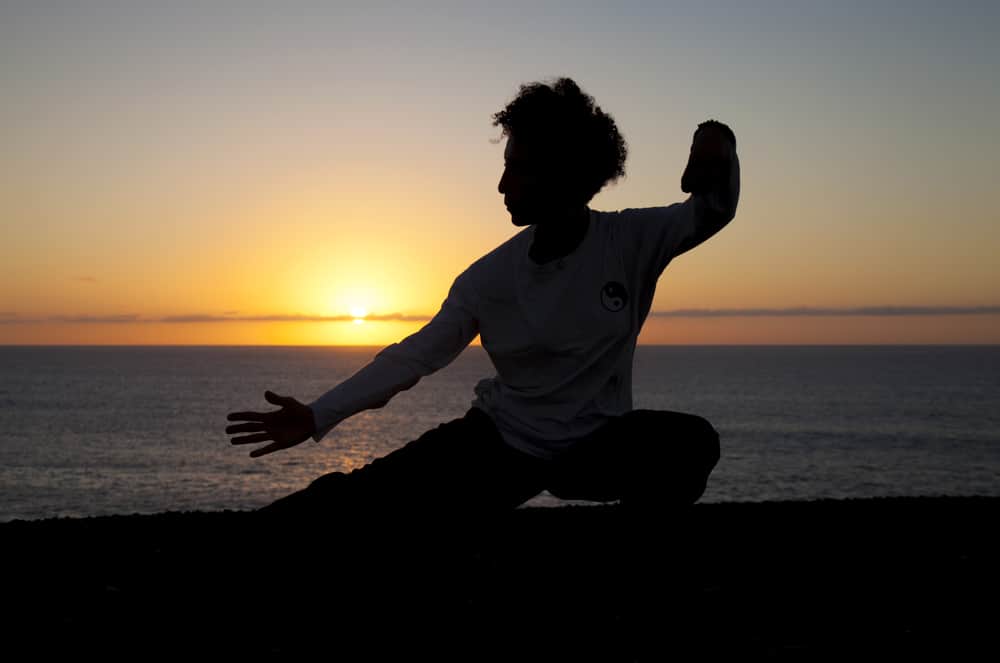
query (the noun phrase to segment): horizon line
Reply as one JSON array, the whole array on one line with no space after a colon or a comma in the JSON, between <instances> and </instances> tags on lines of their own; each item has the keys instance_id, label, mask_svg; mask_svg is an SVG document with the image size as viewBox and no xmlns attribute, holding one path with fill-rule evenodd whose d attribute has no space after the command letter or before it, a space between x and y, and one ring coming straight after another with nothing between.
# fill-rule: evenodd
<instances>
[{"instance_id":1,"label":"horizon line","mask_svg":"<svg viewBox=\"0 0 1000 663\"><path fill-rule=\"evenodd\" d=\"M382 314L370 314L360 318L349 314L327 315L291 314L235 315L238 311L226 312L220 315L208 314L188 314L143 318L136 314L90 315L59 315L23 318L13 311L0 311L0 324L58 324L173 323L268 322L353 322L357 320L368 322L426 322L432 319L433 315L396 313ZM1000 305L984 306L901 306L884 305L860 307L813 307L803 306L779 308L731 308L701 309L693 308L651 311L647 317L675 317L698 318L733 317L883 317L973 315L1000 315Z\"/></svg>"},{"instance_id":2,"label":"horizon line","mask_svg":"<svg viewBox=\"0 0 1000 663\"><path fill-rule=\"evenodd\" d=\"M124 347L203 348L321 348L360 349L382 349L391 344L238 344L186 344L166 343L160 344L138 343L131 344L111 343L68 344L62 343L0 343L0 347L31 347L35 348L52 347L72 348L81 347L99 347L120 348ZM827 348L836 347L911 347L915 348L930 347L1000 347L1000 342L988 343L973 342L931 343L902 343L888 342L882 343L860 342L858 343L637 343L636 347L819 347ZM463 351L472 348L480 348L486 351L481 344L470 343Z\"/></svg>"}]
</instances>

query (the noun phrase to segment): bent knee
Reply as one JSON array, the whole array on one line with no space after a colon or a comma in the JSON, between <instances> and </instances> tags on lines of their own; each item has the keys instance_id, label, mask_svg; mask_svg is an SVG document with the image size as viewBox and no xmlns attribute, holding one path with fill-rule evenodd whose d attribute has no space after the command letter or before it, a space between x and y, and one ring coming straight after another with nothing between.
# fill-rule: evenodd
<instances>
[{"instance_id":1,"label":"bent knee","mask_svg":"<svg viewBox=\"0 0 1000 663\"><path fill-rule=\"evenodd\" d=\"M701 429L698 435L703 450L705 463L709 469L714 468L720 459L721 455L720 435L713 425L704 418L700 418L703 423L700 425Z\"/></svg>"},{"instance_id":2,"label":"bent knee","mask_svg":"<svg viewBox=\"0 0 1000 663\"><path fill-rule=\"evenodd\" d=\"M710 470L715 466L720 458L721 453L719 433L707 419L699 415L689 414L685 416L682 435L687 442L686 446L695 457Z\"/></svg>"},{"instance_id":3,"label":"bent knee","mask_svg":"<svg viewBox=\"0 0 1000 663\"><path fill-rule=\"evenodd\" d=\"M689 413L648 410L638 410L632 412L632 423L646 433L635 437L655 443L656 447L668 452L672 456L680 455L709 471L717 464L721 457L720 436L715 427L704 417ZM665 443L665 447L659 447L660 443Z\"/></svg>"}]
</instances>

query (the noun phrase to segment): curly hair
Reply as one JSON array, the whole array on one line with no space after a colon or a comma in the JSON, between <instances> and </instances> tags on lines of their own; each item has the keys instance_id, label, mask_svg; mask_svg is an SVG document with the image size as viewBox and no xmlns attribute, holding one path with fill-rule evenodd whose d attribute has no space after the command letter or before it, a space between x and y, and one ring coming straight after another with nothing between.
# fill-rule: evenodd
<instances>
[{"instance_id":1,"label":"curly hair","mask_svg":"<svg viewBox=\"0 0 1000 663\"><path fill-rule=\"evenodd\" d=\"M529 143L538 148L572 194L587 204L608 182L613 182L624 176L627 146L613 118L596 105L593 98L582 91L571 78L561 77L551 83L537 82L522 84L516 97L503 109L492 116L494 126L501 126L505 136L516 135L519 142Z\"/></svg>"}]
</instances>

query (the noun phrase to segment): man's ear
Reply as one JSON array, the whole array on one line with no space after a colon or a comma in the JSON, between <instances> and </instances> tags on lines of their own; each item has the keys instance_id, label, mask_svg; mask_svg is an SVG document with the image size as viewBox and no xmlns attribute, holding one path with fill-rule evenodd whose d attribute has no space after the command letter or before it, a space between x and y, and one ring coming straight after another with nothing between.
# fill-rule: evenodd
<instances>
[{"instance_id":1,"label":"man's ear","mask_svg":"<svg viewBox=\"0 0 1000 663\"><path fill-rule=\"evenodd\" d=\"M573 208L587 203L585 192L588 185L587 178L582 166L579 162L563 161L556 167L550 180L554 189L551 193Z\"/></svg>"}]
</instances>

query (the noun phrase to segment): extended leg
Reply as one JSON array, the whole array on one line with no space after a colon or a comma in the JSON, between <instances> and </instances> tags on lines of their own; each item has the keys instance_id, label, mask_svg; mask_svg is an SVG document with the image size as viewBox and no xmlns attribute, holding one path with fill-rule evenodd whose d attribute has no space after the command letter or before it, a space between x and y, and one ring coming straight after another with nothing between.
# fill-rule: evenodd
<instances>
[{"instance_id":1,"label":"extended leg","mask_svg":"<svg viewBox=\"0 0 1000 663\"><path fill-rule=\"evenodd\" d=\"M352 472L324 474L307 487L254 512L245 547L254 560L255 582L269 582L273 596L279 597L279 610L266 605L270 619L285 620L288 631L322 639L334 623L342 636L363 643L371 660L400 659L397 649L439 651L453 636L450 622L439 632L427 627L431 619L413 619L413 614L454 610L456 580L448 579L468 564L468 546L476 541L479 530L495 516L511 510L543 490L542 462L506 446L488 415L473 407L464 417L441 424L400 448ZM303 596L310 597L308 609L303 603Z\"/></svg>"},{"instance_id":2,"label":"extended leg","mask_svg":"<svg viewBox=\"0 0 1000 663\"><path fill-rule=\"evenodd\" d=\"M504 443L489 416L476 408L472 408L462 417L442 424L402 447L348 474L336 472L320 476L306 488L258 510L270 520L308 520L317 524L336 525L339 519L357 520L394 519L406 522L444 518L459 519L485 517L510 510L539 493L543 488L541 461L511 448Z\"/></svg>"}]
</instances>

